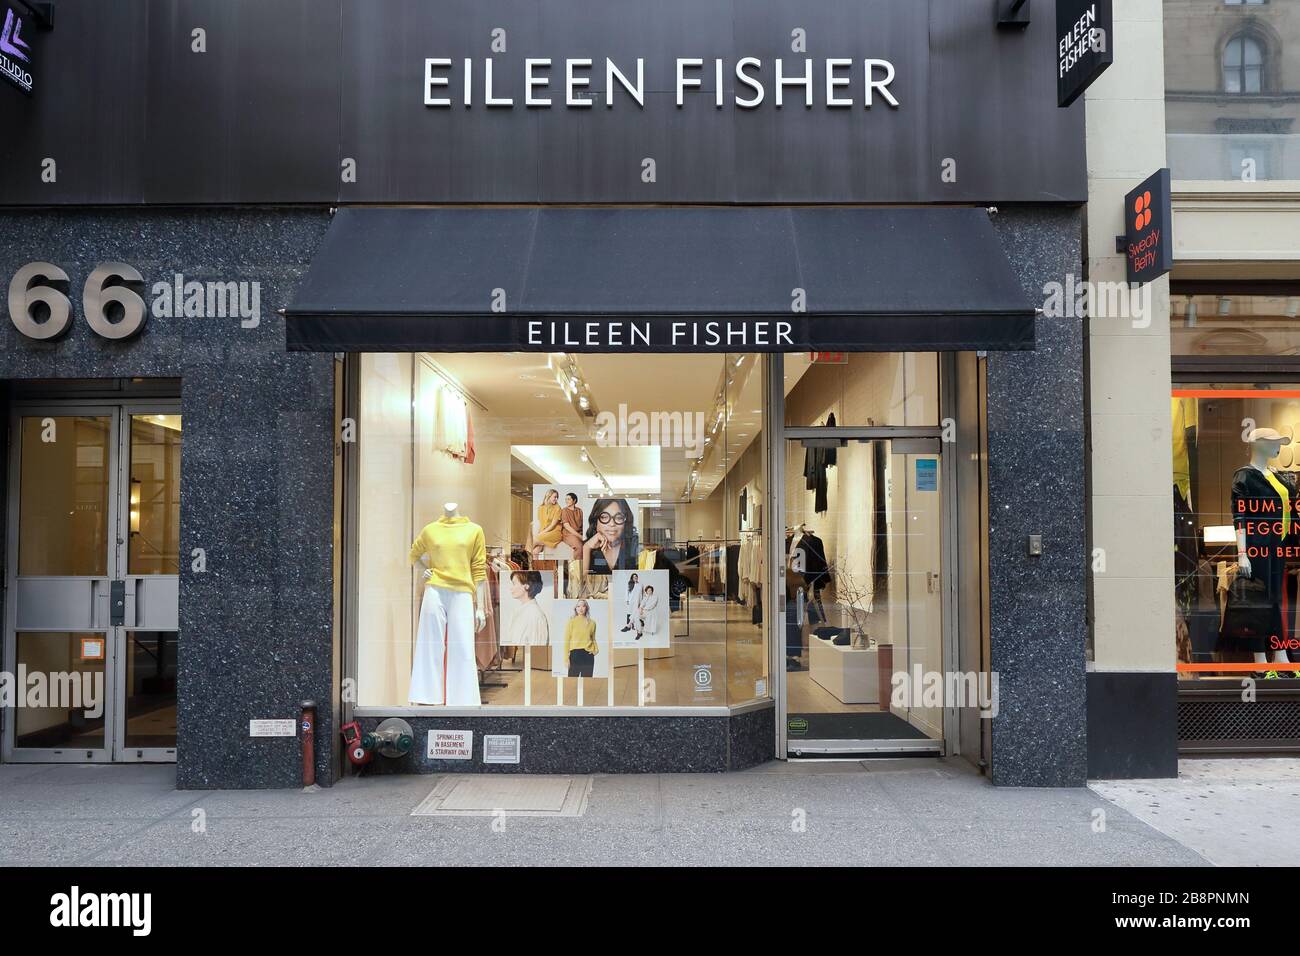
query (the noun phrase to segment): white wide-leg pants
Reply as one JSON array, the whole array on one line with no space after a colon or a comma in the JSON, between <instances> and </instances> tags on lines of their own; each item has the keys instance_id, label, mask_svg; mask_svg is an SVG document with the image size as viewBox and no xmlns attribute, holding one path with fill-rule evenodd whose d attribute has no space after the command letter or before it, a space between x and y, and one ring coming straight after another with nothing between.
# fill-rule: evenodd
<instances>
[{"instance_id":1,"label":"white wide-leg pants","mask_svg":"<svg viewBox=\"0 0 1300 956\"><path fill-rule=\"evenodd\" d=\"M457 706L477 706L481 704L475 655L473 597L468 593L426 586L422 601L408 698L412 703Z\"/></svg>"}]
</instances>

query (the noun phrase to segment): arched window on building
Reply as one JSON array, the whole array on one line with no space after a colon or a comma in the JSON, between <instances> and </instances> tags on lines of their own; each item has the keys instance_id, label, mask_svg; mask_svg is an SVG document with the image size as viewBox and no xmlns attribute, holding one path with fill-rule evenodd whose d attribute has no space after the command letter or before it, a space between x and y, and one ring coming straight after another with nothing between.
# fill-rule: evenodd
<instances>
[{"instance_id":1,"label":"arched window on building","mask_svg":"<svg viewBox=\"0 0 1300 956\"><path fill-rule=\"evenodd\" d=\"M1257 94L1262 92L1265 53L1263 44L1256 38L1246 33L1240 33L1231 38L1225 46L1222 59L1223 81L1223 92L1231 94Z\"/></svg>"}]
</instances>

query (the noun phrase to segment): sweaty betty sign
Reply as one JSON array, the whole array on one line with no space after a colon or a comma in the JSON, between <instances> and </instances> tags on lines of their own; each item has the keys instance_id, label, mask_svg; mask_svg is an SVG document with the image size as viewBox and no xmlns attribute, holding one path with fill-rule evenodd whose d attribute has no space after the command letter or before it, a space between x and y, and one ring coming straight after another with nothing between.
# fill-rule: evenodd
<instances>
[{"instance_id":1,"label":"sweaty betty sign","mask_svg":"<svg viewBox=\"0 0 1300 956\"><path fill-rule=\"evenodd\" d=\"M733 62L721 59L676 58L672 74L677 106L683 107L688 96L708 96L719 109L729 100L737 107L754 110L770 100L778 109L787 105L870 108L880 102L896 109L900 104L890 87L897 75L893 63L886 59L810 58L764 60L746 55ZM508 64L491 58L480 59L426 58L423 79L424 105L430 107L474 106L548 108L558 104L573 108L591 108L602 96L597 90L603 86L604 106L612 109L619 100L645 107L646 82L644 57L621 65L606 57L600 64L589 58L527 58L522 63L523 97L503 95L502 72Z\"/></svg>"}]
</instances>

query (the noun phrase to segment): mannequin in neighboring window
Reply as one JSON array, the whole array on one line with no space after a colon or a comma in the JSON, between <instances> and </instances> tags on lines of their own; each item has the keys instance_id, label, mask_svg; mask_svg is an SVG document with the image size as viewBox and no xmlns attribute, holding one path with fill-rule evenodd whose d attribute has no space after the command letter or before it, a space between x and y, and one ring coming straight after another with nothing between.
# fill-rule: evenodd
<instances>
[{"instance_id":1,"label":"mannequin in neighboring window","mask_svg":"<svg viewBox=\"0 0 1300 956\"><path fill-rule=\"evenodd\" d=\"M1268 428L1256 428L1247 433L1246 440L1250 447L1250 462L1235 472L1231 490L1231 508L1237 539L1239 574L1267 584L1267 595L1274 609L1270 635L1261 635L1245 649L1252 652L1256 663L1267 664L1270 649L1274 663L1287 663L1286 650L1271 645L1274 638L1280 643L1286 636L1281 611L1286 561L1285 550L1295 533L1295 509L1289 490L1268 464L1290 440L1275 430ZM1268 671L1266 677L1278 677L1278 671Z\"/></svg>"},{"instance_id":2,"label":"mannequin in neighboring window","mask_svg":"<svg viewBox=\"0 0 1300 956\"><path fill-rule=\"evenodd\" d=\"M487 570L484 531L459 513L456 502L447 502L442 517L424 527L410 548L409 561L424 568L424 586L408 698L411 703L457 706L479 706L480 699L474 636L486 623L487 591Z\"/></svg>"}]
</instances>

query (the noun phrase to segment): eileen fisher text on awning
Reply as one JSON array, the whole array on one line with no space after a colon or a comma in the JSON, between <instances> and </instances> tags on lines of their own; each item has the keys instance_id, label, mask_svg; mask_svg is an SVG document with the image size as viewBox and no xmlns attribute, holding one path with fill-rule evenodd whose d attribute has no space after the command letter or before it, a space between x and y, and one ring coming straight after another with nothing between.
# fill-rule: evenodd
<instances>
[{"instance_id":1,"label":"eileen fisher text on awning","mask_svg":"<svg viewBox=\"0 0 1300 956\"><path fill-rule=\"evenodd\" d=\"M527 345L536 346L602 347L625 346L632 348L655 345L686 346L743 346L792 345L792 323L788 321L760 319L754 320L662 321L603 319L599 321L534 319L526 322Z\"/></svg>"}]
</instances>

